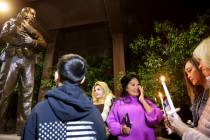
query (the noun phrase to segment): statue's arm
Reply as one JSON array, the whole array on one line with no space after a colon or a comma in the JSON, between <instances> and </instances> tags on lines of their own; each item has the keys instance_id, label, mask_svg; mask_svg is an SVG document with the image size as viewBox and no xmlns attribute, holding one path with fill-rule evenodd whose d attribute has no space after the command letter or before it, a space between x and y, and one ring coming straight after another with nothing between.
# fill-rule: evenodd
<instances>
[{"instance_id":1,"label":"statue's arm","mask_svg":"<svg viewBox=\"0 0 210 140\"><path fill-rule=\"evenodd\" d=\"M0 34L0 39L1 39L6 42L10 44L19 46L24 44L23 38L24 39L21 35L21 34L18 29L17 24L16 26L15 21L10 19L10 20L4 23L2 30Z\"/></svg>"},{"instance_id":2,"label":"statue's arm","mask_svg":"<svg viewBox=\"0 0 210 140\"><path fill-rule=\"evenodd\" d=\"M36 47L42 48L46 48L47 46L47 44L42 34L36 29L32 26L28 24L23 24L23 25L27 32L31 35L34 40L34 44L32 44Z\"/></svg>"}]
</instances>

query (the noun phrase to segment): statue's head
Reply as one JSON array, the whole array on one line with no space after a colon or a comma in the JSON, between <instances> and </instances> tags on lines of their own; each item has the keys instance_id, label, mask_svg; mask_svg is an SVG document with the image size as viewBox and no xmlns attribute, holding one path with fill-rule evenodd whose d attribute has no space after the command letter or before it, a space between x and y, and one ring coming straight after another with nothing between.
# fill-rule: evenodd
<instances>
[{"instance_id":1,"label":"statue's head","mask_svg":"<svg viewBox=\"0 0 210 140\"><path fill-rule=\"evenodd\" d=\"M27 7L23 8L19 13L18 12L17 19L22 20L24 20L28 22L29 23L35 22L34 21L36 16L36 12L33 8L29 7Z\"/></svg>"}]
</instances>

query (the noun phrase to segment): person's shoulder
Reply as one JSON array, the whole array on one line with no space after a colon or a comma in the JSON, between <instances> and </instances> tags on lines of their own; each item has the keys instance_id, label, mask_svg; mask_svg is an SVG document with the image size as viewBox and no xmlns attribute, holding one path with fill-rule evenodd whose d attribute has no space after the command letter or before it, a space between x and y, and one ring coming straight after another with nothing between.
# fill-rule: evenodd
<instances>
[{"instance_id":1,"label":"person's shoulder","mask_svg":"<svg viewBox=\"0 0 210 140\"><path fill-rule=\"evenodd\" d=\"M11 18L7 21L14 22L16 22L16 19L15 18Z\"/></svg>"},{"instance_id":2,"label":"person's shoulder","mask_svg":"<svg viewBox=\"0 0 210 140\"><path fill-rule=\"evenodd\" d=\"M119 106L123 104L124 104L123 98L121 97L117 97L119 98L114 98L112 105L113 106Z\"/></svg>"},{"instance_id":3,"label":"person's shoulder","mask_svg":"<svg viewBox=\"0 0 210 140\"><path fill-rule=\"evenodd\" d=\"M33 112L40 112L38 111L42 110L48 106L49 106L47 102L47 100L42 100L44 101L41 101L35 105L34 109L33 107Z\"/></svg>"},{"instance_id":4,"label":"person's shoulder","mask_svg":"<svg viewBox=\"0 0 210 140\"><path fill-rule=\"evenodd\" d=\"M16 20L14 18L10 18L10 19L5 22L4 22L2 30L4 30L10 28L10 27L15 25Z\"/></svg>"},{"instance_id":5,"label":"person's shoulder","mask_svg":"<svg viewBox=\"0 0 210 140\"><path fill-rule=\"evenodd\" d=\"M110 100L115 98L116 97L112 94L109 94L107 95L105 100Z\"/></svg>"},{"instance_id":6,"label":"person's shoulder","mask_svg":"<svg viewBox=\"0 0 210 140\"><path fill-rule=\"evenodd\" d=\"M11 18L3 23L5 24L3 25L8 24L13 24L17 21L16 20L15 18Z\"/></svg>"}]
</instances>

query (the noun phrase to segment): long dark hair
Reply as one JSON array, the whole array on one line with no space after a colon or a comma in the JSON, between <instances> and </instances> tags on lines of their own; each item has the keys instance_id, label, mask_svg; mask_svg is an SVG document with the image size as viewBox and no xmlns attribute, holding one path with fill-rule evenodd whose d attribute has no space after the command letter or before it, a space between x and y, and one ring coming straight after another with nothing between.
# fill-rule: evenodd
<instances>
[{"instance_id":1,"label":"long dark hair","mask_svg":"<svg viewBox=\"0 0 210 140\"><path fill-rule=\"evenodd\" d=\"M126 90L128 84L131 80L135 78L140 82L139 79L138 75L137 75L134 73L130 73L126 75L121 79L121 81L122 91L120 97L124 97L128 95L128 92Z\"/></svg>"}]
</instances>

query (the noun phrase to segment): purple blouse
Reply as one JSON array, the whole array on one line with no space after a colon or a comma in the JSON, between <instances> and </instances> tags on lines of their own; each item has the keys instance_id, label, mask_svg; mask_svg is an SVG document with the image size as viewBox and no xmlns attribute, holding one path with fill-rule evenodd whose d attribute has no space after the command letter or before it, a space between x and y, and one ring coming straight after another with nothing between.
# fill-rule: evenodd
<instances>
[{"instance_id":1,"label":"purple blouse","mask_svg":"<svg viewBox=\"0 0 210 140\"><path fill-rule=\"evenodd\" d=\"M115 101L109 113L107 120L108 127L111 134L115 136L118 136L118 140L156 140L154 131L153 126L159 123L160 123L163 118L163 115L159 108L153 103L150 100L146 99L147 103L153 108L151 112L147 113L144 109L143 105L140 103L138 97L128 96L123 98L122 98ZM127 112L128 114L130 119L131 125L132 123L131 131L130 135L124 135L121 130L122 126L124 123L123 117L124 117Z\"/></svg>"}]
</instances>

